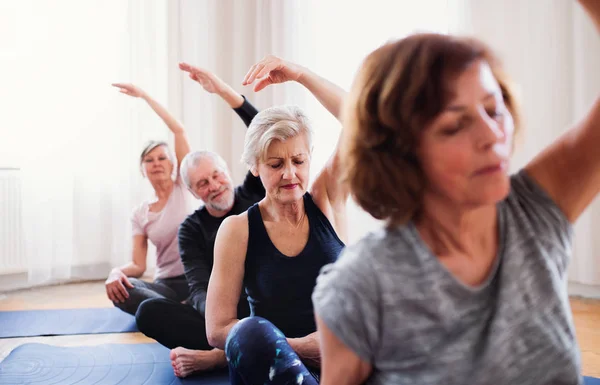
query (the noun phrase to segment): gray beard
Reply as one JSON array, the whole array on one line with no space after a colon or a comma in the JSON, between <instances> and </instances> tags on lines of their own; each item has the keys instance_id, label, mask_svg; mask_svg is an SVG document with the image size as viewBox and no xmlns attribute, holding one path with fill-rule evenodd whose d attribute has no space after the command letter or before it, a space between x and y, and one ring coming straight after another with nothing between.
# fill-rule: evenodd
<instances>
[{"instance_id":1,"label":"gray beard","mask_svg":"<svg viewBox=\"0 0 600 385\"><path fill-rule=\"evenodd\" d=\"M222 203L212 202L207 203L210 207L218 211L225 211L230 209L233 205L234 198L232 194L232 197L225 202Z\"/></svg>"}]
</instances>

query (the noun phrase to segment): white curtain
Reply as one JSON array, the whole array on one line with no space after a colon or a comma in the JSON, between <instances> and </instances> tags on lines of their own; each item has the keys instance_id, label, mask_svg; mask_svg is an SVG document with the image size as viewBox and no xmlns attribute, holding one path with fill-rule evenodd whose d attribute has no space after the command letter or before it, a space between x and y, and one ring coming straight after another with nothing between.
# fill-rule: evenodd
<instances>
[{"instance_id":1,"label":"white curtain","mask_svg":"<svg viewBox=\"0 0 600 385\"><path fill-rule=\"evenodd\" d=\"M584 115L597 96L600 89L600 40L594 26L577 2L560 0L534 0L530 1L510 0L499 1L489 0L449 0L449 9L453 10L451 31L463 34L473 34L488 42L499 53L511 75L520 87L523 106L525 125L513 162L513 170L519 169ZM596 235L600 224L600 206L597 199L586 211L575 225L573 256L569 274L571 293L600 296L600 238Z\"/></svg>"},{"instance_id":2,"label":"white curtain","mask_svg":"<svg viewBox=\"0 0 600 385\"><path fill-rule=\"evenodd\" d=\"M256 95L250 87L242 87L241 83L246 73L253 64L264 56L271 53L294 60L301 58L300 33L301 25L306 15L307 7L303 1L269 1L253 0L249 1L215 0L198 1L192 0L169 1L170 11L170 39L173 48L170 53L171 103L184 121L193 148L203 148L215 151L222 155L231 167L234 180L240 182L246 172L240 163L245 131L245 126L232 110L220 99L203 91L200 86L178 70L176 62L185 61L211 70L238 91L243 94L259 109L276 104L293 103L302 105L305 95L299 86L292 84L269 88Z\"/></svg>"},{"instance_id":3,"label":"white curtain","mask_svg":"<svg viewBox=\"0 0 600 385\"><path fill-rule=\"evenodd\" d=\"M336 144L341 127L299 84L272 86L257 94L240 83L252 64L271 53L299 63L348 89L362 58L384 42L417 31L457 32L478 35L497 49L522 91L526 128L512 168L519 168L581 115L596 95L600 81L600 43L593 28L574 1L464 0L373 0L365 2L302 0L91 0L83 2L75 0L39 1L0 1L0 58L2 65L0 102L5 108L0 119L0 163L22 168L25 246L31 284L64 279L104 277L110 267L130 260L131 234L129 218L132 208L152 192L139 173L137 155L146 139L171 139L164 125L143 102L120 94L108 84L118 81L138 83L185 123L193 147L218 151L229 162L235 182L240 182L246 171L239 161L245 127L224 102L206 93L177 69L177 62L185 61L211 69L260 108L291 102L304 108L313 121L316 137L312 176L322 167ZM596 261L600 245L593 234L600 217L597 201L577 223L571 281L588 285L600 284L600 268ZM350 243L382 225L353 204L349 205Z\"/></svg>"},{"instance_id":4,"label":"white curtain","mask_svg":"<svg viewBox=\"0 0 600 385\"><path fill-rule=\"evenodd\" d=\"M315 130L315 150L311 170L312 178L322 168L336 144L340 131L340 124L326 112L310 94L297 84L287 84L270 87L256 94L248 87L242 87L241 82L250 66L268 54L274 54L308 67L348 90L356 71L367 54L390 39L398 38L417 30L447 32L449 25L447 0L423 0L416 2L409 0L380 0L365 2L302 0L248 0L244 1L224 0L181 0L170 2L174 28L170 31L173 41L177 41L177 51L172 53L171 68L176 70L176 61L187 61L212 70L244 95L260 109L279 104L296 104L303 108L311 119ZM235 182L240 182L246 171L239 161L243 145L244 126L223 102L203 92L196 84L185 78L175 76L176 81L171 84L172 105L181 105L182 114L194 148L206 148L217 151L229 162ZM349 206L350 241L354 242L367 232L378 228L381 224L358 208L354 203Z\"/></svg>"},{"instance_id":5,"label":"white curtain","mask_svg":"<svg viewBox=\"0 0 600 385\"><path fill-rule=\"evenodd\" d=\"M32 285L71 279L104 278L111 267L130 259L131 242L130 215L132 208L149 194L148 183L142 180L137 163L138 154L147 139L168 139L166 128L141 101L120 94L110 84L114 82L135 82L160 100L167 102L167 3L161 0L91 0L87 1L69 0L45 1L21 0L2 3L0 46L9 48L3 51L1 76L3 113L0 117L3 156L20 168L22 181L23 233L28 280L17 285Z\"/></svg>"}]
</instances>

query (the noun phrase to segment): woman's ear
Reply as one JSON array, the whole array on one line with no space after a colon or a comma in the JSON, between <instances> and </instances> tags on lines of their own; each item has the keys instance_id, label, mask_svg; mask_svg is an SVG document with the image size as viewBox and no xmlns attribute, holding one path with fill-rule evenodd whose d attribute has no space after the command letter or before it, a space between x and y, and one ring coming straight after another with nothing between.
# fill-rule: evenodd
<instances>
[{"instance_id":1,"label":"woman's ear","mask_svg":"<svg viewBox=\"0 0 600 385\"><path fill-rule=\"evenodd\" d=\"M258 168L257 166L253 166L252 168L251 166L250 172L251 172L253 176L257 177L259 176L258 172Z\"/></svg>"}]
</instances>

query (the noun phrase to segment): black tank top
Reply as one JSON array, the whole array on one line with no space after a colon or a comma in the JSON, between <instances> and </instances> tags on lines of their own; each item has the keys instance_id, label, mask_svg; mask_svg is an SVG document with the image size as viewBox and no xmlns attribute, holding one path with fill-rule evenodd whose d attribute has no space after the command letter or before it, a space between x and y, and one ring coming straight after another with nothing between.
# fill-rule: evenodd
<instances>
[{"instance_id":1,"label":"black tank top","mask_svg":"<svg viewBox=\"0 0 600 385\"><path fill-rule=\"evenodd\" d=\"M308 240L303 250L296 257L288 257L281 253L271 241L264 225L258 204L255 204L248 209L249 235L245 266L244 284L253 317L260 316L270 321L276 326L289 338L303 337L316 331L316 327L311 297L320 270L324 265L335 262L344 245L337 235L330 222L313 201L308 191L303 197L305 210L309 224L309 233Z\"/></svg>"}]
</instances>

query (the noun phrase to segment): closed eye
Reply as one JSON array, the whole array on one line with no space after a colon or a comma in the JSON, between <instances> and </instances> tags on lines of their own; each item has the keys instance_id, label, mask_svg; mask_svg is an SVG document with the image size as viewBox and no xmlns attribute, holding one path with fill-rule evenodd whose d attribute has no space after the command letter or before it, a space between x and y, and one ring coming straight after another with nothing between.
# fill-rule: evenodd
<instances>
[{"instance_id":1,"label":"closed eye","mask_svg":"<svg viewBox=\"0 0 600 385\"><path fill-rule=\"evenodd\" d=\"M489 115L488 116L494 119L498 119L504 116L504 111L500 109L495 109L491 111L487 111L485 112Z\"/></svg>"},{"instance_id":2,"label":"closed eye","mask_svg":"<svg viewBox=\"0 0 600 385\"><path fill-rule=\"evenodd\" d=\"M441 133L445 136L451 136L456 134L462 130L467 124L469 119L465 118L467 117L462 117L456 121L456 123L442 130Z\"/></svg>"}]
</instances>

